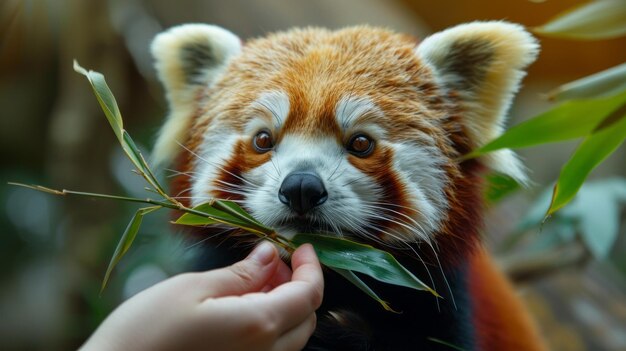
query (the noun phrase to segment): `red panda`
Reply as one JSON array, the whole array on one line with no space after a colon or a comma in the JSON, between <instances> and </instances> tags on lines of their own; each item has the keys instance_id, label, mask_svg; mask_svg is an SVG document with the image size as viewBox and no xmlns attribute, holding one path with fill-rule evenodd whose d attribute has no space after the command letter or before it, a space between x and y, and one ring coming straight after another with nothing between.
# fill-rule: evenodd
<instances>
[{"instance_id":1,"label":"red panda","mask_svg":"<svg viewBox=\"0 0 626 351\"><path fill-rule=\"evenodd\" d=\"M500 135L508 108L527 67L538 54L538 42L519 25L503 22L473 22L442 31L421 41L383 29L361 26L332 31L317 28L295 29L242 43L238 37L223 28L200 24L180 25L158 35L151 46L158 74L165 87L170 111L155 145L154 156L159 163L173 163L181 175L174 181L172 192L182 201L193 206L217 197L237 201L259 220L288 238L298 232L329 233L365 242L393 253L399 261L424 281L431 282L443 299L419 292L366 280L401 314L387 312L342 278L326 272L325 300L318 313L318 326L305 349L311 350L449 350L441 341L465 350L545 350L540 337L506 279L498 272L480 243L482 174L489 169L507 174L524 183L524 169L513 153L506 149L479 159L460 161L460 156ZM233 261L245 254L240 246L207 246L215 266Z\"/></svg>"}]
</instances>

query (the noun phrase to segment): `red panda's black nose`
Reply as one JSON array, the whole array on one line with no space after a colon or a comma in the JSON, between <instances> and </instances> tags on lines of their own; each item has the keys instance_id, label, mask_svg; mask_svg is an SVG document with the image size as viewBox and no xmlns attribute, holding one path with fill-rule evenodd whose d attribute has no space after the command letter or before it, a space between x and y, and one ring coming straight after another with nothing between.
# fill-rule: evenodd
<instances>
[{"instance_id":1,"label":"red panda's black nose","mask_svg":"<svg viewBox=\"0 0 626 351\"><path fill-rule=\"evenodd\" d=\"M299 214L302 215L311 209L324 203L328 199L328 194L321 179L316 173L310 172L293 172L284 179L280 188L278 196L280 201L288 206Z\"/></svg>"}]
</instances>

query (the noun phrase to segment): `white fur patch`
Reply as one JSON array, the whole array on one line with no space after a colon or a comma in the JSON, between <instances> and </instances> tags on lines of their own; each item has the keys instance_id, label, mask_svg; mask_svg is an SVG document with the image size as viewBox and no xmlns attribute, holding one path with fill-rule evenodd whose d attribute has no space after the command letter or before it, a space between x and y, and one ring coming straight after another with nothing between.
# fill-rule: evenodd
<instances>
[{"instance_id":1,"label":"white fur patch","mask_svg":"<svg viewBox=\"0 0 626 351\"><path fill-rule=\"evenodd\" d=\"M313 209L310 213L313 219L326 224L326 230L341 236L345 232L353 232L364 235L367 233L358 233L366 218L362 210L363 202L376 202L380 196L380 190L373 180L366 177L348 162L343 147L332 138L307 138L301 135L285 135L274 152L272 160L245 175L251 182L259 184L259 188L251 192L245 203L255 217L267 225L277 228L281 234L290 237L296 234L296 229L283 223L296 218L293 212L278 200L279 188L286 176L295 171L308 170L318 173L328 193L328 200L323 204Z\"/></svg>"},{"instance_id":2,"label":"white fur patch","mask_svg":"<svg viewBox=\"0 0 626 351\"><path fill-rule=\"evenodd\" d=\"M344 130L350 129L350 127L368 116L372 116L376 118L380 118L384 115L380 108L370 99L366 97L348 95L341 98L337 104L335 111L335 117L340 127Z\"/></svg>"},{"instance_id":3,"label":"white fur patch","mask_svg":"<svg viewBox=\"0 0 626 351\"><path fill-rule=\"evenodd\" d=\"M225 130L223 126L208 127L203 143L195 157L193 169L196 171L191 175L192 179L191 195L192 199L191 204L195 206L213 199L214 191L218 190L214 182L220 172L222 167L226 165L233 154L234 147L241 136L234 131ZM218 188L227 188L226 184L218 184Z\"/></svg>"},{"instance_id":4,"label":"white fur patch","mask_svg":"<svg viewBox=\"0 0 626 351\"><path fill-rule=\"evenodd\" d=\"M288 95L283 91L271 91L262 94L253 104L261 106L269 111L274 119L276 128L280 128L284 123L289 113L290 109L290 103Z\"/></svg>"},{"instance_id":5,"label":"white fur patch","mask_svg":"<svg viewBox=\"0 0 626 351\"><path fill-rule=\"evenodd\" d=\"M263 120L254 119L246 126L245 130L248 135L252 135L262 128L268 128L273 131L276 131L280 129L289 115L290 107L290 103L288 95L283 91L269 91L261 94L251 105L255 112L259 113ZM268 119L272 122L268 123L267 119ZM271 124L272 128L269 128Z\"/></svg>"},{"instance_id":6,"label":"white fur patch","mask_svg":"<svg viewBox=\"0 0 626 351\"><path fill-rule=\"evenodd\" d=\"M441 222L445 219L445 215L448 211L448 204L445 189L447 185L447 176L442 166L447 162L438 148L414 143L390 143L394 150L393 168L406 186L404 190L408 200L412 203L412 207L420 216L414 220L419 223L419 239L429 239L440 227Z\"/></svg>"}]
</instances>

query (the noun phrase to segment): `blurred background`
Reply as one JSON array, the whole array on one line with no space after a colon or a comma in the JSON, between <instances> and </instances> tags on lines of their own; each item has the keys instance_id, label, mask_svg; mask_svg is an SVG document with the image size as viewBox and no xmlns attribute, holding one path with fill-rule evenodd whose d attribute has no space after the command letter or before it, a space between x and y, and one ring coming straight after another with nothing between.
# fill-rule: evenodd
<instances>
[{"instance_id":1,"label":"blurred background","mask_svg":"<svg viewBox=\"0 0 626 351\"><path fill-rule=\"evenodd\" d=\"M476 20L503 19L531 27L541 25L560 12L584 1L472 0L314 0L177 0L3 0L0 4L0 292L0 350L76 349L116 305L141 289L181 270L193 248L177 239L166 226L167 215L147 217L134 247L119 265L106 290L99 296L100 283L115 245L136 207L116 202L70 197L63 198L6 185L11 181L93 192L142 196L143 181L130 172L132 166L125 160L85 78L72 71L73 58L87 68L102 72L118 101L127 129L144 150L149 150L166 111L162 89L156 80L148 47L155 34L173 25L190 22L216 23L247 39L294 26L321 26L333 28L365 23L384 26L420 37L459 23ZM547 207L546 189L550 188L577 142L540 146L520 151L530 170L534 185L495 202L489 207L485 237L531 309L553 350L626 350L626 154L623 146L593 173L590 181L570 208L541 226L541 216ZM552 107L543 96L557 86L626 61L626 40L572 41L539 37L543 49L537 62L532 65L511 113L510 126ZM588 245L606 237L604 230L619 233L606 244L606 254L598 255ZM590 217L606 215L607 211L613 215L592 229L578 226ZM608 211L602 194L614 196L615 204Z\"/></svg>"}]
</instances>

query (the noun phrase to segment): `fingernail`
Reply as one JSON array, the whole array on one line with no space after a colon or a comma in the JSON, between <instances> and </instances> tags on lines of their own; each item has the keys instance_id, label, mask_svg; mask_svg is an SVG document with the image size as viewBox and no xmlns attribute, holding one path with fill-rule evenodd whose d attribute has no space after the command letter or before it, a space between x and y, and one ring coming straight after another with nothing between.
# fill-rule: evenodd
<instances>
[{"instance_id":1,"label":"fingernail","mask_svg":"<svg viewBox=\"0 0 626 351\"><path fill-rule=\"evenodd\" d=\"M272 244L265 242L257 246L250 254L248 258L255 260L260 263L264 265L269 264L272 260L275 253L275 249Z\"/></svg>"}]
</instances>

